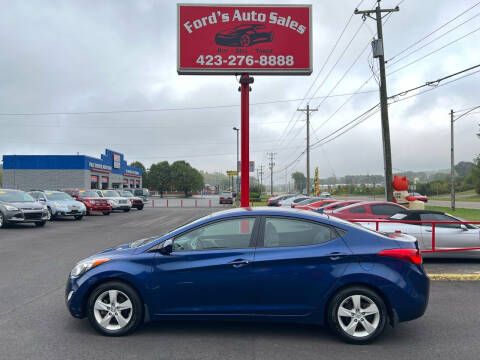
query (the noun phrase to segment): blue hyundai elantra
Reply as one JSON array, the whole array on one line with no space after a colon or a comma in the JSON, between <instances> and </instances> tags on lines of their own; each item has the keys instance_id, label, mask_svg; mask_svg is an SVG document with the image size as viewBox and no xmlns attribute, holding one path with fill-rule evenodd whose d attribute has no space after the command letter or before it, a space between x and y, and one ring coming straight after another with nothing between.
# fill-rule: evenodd
<instances>
[{"instance_id":1,"label":"blue hyundai elantra","mask_svg":"<svg viewBox=\"0 0 480 360\"><path fill-rule=\"evenodd\" d=\"M260 320L324 324L346 341L353 343L368 343L381 334L387 322L393 326L399 322L415 319L423 315L428 304L429 284L415 238L400 234L381 234L333 217L299 210L271 208L241 208L214 213L178 228L162 236L144 239L103 251L79 262L70 273L65 293L67 306L73 316L79 318L87 317L94 328L104 335L117 336L130 333L145 321L169 319Z\"/></svg>"}]
</instances>

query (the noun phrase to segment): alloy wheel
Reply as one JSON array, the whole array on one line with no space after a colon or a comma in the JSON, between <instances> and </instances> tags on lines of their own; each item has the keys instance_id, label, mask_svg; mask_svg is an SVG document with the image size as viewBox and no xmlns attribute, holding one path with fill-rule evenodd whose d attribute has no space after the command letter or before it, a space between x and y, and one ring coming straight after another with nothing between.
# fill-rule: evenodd
<instances>
[{"instance_id":1,"label":"alloy wheel","mask_svg":"<svg viewBox=\"0 0 480 360\"><path fill-rule=\"evenodd\" d=\"M111 331L116 331L121 329L128 325L132 317L133 307L131 300L124 292L117 290L107 290L100 294L96 299L94 305L94 316L97 323L104 329Z\"/></svg>"},{"instance_id":2,"label":"alloy wheel","mask_svg":"<svg viewBox=\"0 0 480 360\"><path fill-rule=\"evenodd\" d=\"M339 305L337 313L338 322L342 330L346 333L355 338L362 338L371 335L378 328L380 321L380 310L373 300L364 295L355 294L347 297Z\"/></svg>"},{"instance_id":3,"label":"alloy wheel","mask_svg":"<svg viewBox=\"0 0 480 360\"><path fill-rule=\"evenodd\" d=\"M47 219L49 222L52 218L52 211L49 207L47 213Z\"/></svg>"},{"instance_id":4,"label":"alloy wheel","mask_svg":"<svg viewBox=\"0 0 480 360\"><path fill-rule=\"evenodd\" d=\"M1 229L4 225L4 218L2 213L0 211L0 227Z\"/></svg>"}]
</instances>

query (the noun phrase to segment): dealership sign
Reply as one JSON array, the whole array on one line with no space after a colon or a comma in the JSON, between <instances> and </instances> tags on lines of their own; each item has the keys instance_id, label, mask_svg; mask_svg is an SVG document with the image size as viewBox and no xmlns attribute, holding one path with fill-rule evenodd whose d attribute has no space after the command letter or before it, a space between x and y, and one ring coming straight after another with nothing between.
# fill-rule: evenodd
<instances>
[{"instance_id":1,"label":"dealership sign","mask_svg":"<svg viewBox=\"0 0 480 360\"><path fill-rule=\"evenodd\" d=\"M213 5L177 4L178 25L177 70L179 74L239 74L243 73L254 74L278 74L310 75L312 71L311 31L311 5Z\"/></svg>"}]
</instances>

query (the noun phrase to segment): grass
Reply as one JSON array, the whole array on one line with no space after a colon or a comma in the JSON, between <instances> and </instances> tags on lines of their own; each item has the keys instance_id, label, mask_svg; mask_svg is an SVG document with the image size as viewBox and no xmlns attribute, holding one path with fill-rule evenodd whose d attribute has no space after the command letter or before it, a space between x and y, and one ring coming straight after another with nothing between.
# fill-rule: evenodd
<instances>
[{"instance_id":1,"label":"grass","mask_svg":"<svg viewBox=\"0 0 480 360\"><path fill-rule=\"evenodd\" d=\"M440 211L448 213L454 216L462 218L466 220L475 221L480 221L480 210L478 209L470 209L458 208L454 211L450 210L452 209L448 207L432 206L428 206L428 205L424 207L428 210Z\"/></svg>"},{"instance_id":2,"label":"grass","mask_svg":"<svg viewBox=\"0 0 480 360\"><path fill-rule=\"evenodd\" d=\"M480 195L471 195L473 196L465 197L460 197L456 196L456 201L463 202L480 202ZM446 197L441 196L439 197L431 197L431 200L450 201L450 196L444 196Z\"/></svg>"}]
</instances>

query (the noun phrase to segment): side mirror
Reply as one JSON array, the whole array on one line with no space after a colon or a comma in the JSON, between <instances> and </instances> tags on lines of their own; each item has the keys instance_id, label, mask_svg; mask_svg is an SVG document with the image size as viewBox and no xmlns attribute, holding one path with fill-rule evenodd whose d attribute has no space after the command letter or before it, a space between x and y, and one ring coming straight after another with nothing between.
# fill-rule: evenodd
<instances>
[{"instance_id":1,"label":"side mirror","mask_svg":"<svg viewBox=\"0 0 480 360\"><path fill-rule=\"evenodd\" d=\"M38 201L42 202L46 202L46 199L44 198L39 198Z\"/></svg>"},{"instance_id":2,"label":"side mirror","mask_svg":"<svg viewBox=\"0 0 480 360\"><path fill-rule=\"evenodd\" d=\"M461 224L460 227L462 231L468 231L468 227L464 224Z\"/></svg>"},{"instance_id":3,"label":"side mirror","mask_svg":"<svg viewBox=\"0 0 480 360\"><path fill-rule=\"evenodd\" d=\"M163 255L170 255L173 250L173 242L171 239L167 239L169 240L164 241L161 248L160 247L159 252Z\"/></svg>"}]
</instances>

